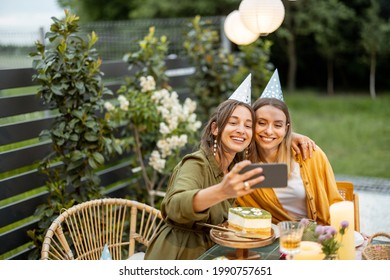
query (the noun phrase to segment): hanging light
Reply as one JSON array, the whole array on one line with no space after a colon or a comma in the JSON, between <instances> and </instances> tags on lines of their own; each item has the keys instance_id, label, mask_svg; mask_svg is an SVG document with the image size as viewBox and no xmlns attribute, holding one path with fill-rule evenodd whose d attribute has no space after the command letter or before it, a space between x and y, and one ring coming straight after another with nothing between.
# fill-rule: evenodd
<instances>
[{"instance_id":1,"label":"hanging light","mask_svg":"<svg viewBox=\"0 0 390 280\"><path fill-rule=\"evenodd\" d=\"M259 35L259 34L254 33L247 28L242 22L240 18L239 10L235 10L228 15L224 23L224 28L225 34L229 40L238 45L247 45L252 43L258 39Z\"/></svg>"},{"instance_id":2,"label":"hanging light","mask_svg":"<svg viewBox=\"0 0 390 280\"><path fill-rule=\"evenodd\" d=\"M281 0L243 0L240 4L239 8L239 12L241 20L246 27L251 31L258 34L263 35L267 35L271 33L277 29L282 23L284 19L285 13L284 5Z\"/></svg>"}]
</instances>

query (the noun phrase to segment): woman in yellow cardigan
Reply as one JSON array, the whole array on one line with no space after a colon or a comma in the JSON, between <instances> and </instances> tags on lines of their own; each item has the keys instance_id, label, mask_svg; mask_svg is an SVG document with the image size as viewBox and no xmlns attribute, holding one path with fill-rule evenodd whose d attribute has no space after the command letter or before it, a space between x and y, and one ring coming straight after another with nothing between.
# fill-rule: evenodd
<instances>
[{"instance_id":1,"label":"woman in yellow cardigan","mask_svg":"<svg viewBox=\"0 0 390 280\"><path fill-rule=\"evenodd\" d=\"M285 188L279 188L257 189L254 192L242 197L237 198L237 203L242 206L246 206L257 207L269 211L273 217L273 223L277 223L284 220L295 220L303 218L308 218L316 221L320 224L330 224L329 206L334 203L343 200L338 191L333 171L331 166L324 152L317 146L311 157L303 160L301 154L296 154L291 144L292 126L291 120L287 105L281 100L274 98L264 98L260 97L253 105L256 116L255 131L256 152L251 162L270 163L286 163L288 167L288 186Z\"/></svg>"}]
</instances>

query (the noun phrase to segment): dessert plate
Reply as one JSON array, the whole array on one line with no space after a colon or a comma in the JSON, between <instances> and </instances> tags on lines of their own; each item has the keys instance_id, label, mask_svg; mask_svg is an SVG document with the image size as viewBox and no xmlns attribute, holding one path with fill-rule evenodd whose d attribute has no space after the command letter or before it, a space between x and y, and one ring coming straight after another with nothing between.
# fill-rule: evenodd
<instances>
[{"instance_id":1,"label":"dessert plate","mask_svg":"<svg viewBox=\"0 0 390 280\"><path fill-rule=\"evenodd\" d=\"M272 231L272 235L266 238L252 238L237 236L234 232L216 229L212 228L210 231L210 236L213 241L221 245L236 248L252 248L264 246L272 243L275 239L273 229Z\"/></svg>"},{"instance_id":2,"label":"dessert plate","mask_svg":"<svg viewBox=\"0 0 390 280\"><path fill-rule=\"evenodd\" d=\"M208 227L214 229L218 231L222 231L231 233L237 237L245 238L250 239L266 239L270 237L271 236L263 236L258 234L250 233L249 233L245 231L238 231L230 228L224 224L220 225L215 225L204 223L198 222L197 225Z\"/></svg>"}]
</instances>

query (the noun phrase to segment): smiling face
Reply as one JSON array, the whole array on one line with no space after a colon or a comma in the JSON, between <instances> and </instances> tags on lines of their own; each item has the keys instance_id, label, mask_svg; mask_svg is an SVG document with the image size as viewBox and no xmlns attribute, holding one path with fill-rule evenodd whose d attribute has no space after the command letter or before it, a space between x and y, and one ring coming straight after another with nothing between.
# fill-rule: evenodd
<instances>
[{"instance_id":1,"label":"smiling face","mask_svg":"<svg viewBox=\"0 0 390 280\"><path fill-rule=\"evenodd\" d=\"M284 112L280 109L270 105L264 105L256 110L255 113L256 117L255 136L256 145L260 146L262 151L265 153L266 158L272 161L276 155L280 144L281 144L285 137L288 131L288 125L287 118Z\"/></svg>"},{"instance_id":2,"label":"smiling face","mask_svg":"<svg viewBox=\"0 0 390 280\"><path fill-rule=\"evenodd\" d=\"M234 110L231 115L228 119L226 124L220 136L224 154L233 156L237 153L243 151L251 142L253 131L252 124L253 126L252 115L251 111L247 108L243 106L237 106ZM218 134L218 128L213 129L213 134L216 138Z\"/></svg>"}]
</instances>

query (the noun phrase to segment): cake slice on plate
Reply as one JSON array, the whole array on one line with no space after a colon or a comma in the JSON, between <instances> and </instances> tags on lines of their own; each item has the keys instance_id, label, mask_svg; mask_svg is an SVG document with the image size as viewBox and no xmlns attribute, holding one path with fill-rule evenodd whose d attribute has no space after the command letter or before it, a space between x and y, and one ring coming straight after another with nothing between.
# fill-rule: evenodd
<instances>
[{"instance_id":1,"label":"cake slice on plate","mask_svg":"<svg viewBox=\"0 0 390 280\"><path fill-rule=\"evenodd\" d=\"M228 227L239 231L246 232L252 234L258 234L264 236L272 236L271 225L272 216L269 212L262 209L250 207L235 207L229 209L228 218Z\"/></svg>"}]
</instances>

